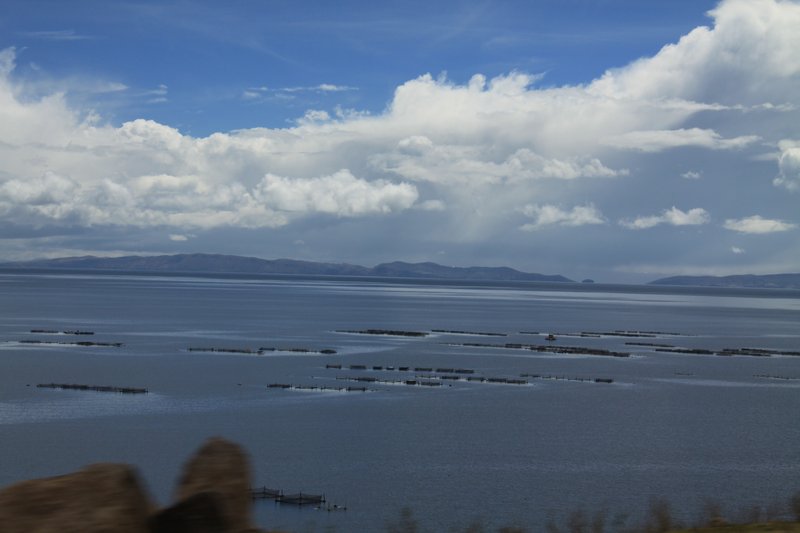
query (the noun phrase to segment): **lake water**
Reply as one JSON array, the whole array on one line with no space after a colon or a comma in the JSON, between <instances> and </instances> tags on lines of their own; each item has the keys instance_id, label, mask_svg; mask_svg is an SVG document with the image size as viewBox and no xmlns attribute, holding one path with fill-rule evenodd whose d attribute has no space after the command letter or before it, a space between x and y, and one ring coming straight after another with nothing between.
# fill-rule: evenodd
<instances>
[{"instance_id":1,"label":"lake water","mask_svg":"<svg viewBox=\"0 0 800 533\"><path fill-rule=\"evenodd\" d=\"M652 497L669 499L675 516L691 521L700 513L704 498L713 498L731 514L753 506L770 507L800 489L800 356L774 354L768 357L704 355L655 351L660 349L757 349L800 352L800 291L684 289L567 284L451 284L389 280L216 277L25 273L0 271L0 487L24 479L62 474L101 460L136 464L155 500L168 503L184 460L209 436L220 435L242 444L250 453L256 485L294 492L324 493L331 505L347 506L346 513L255 502L258 525L295 531L381 531L408 506L425 531L449 531L479 520L488 527L516 524L537 532L550 518L562 523L572 511L630 513L630 523L640 520ZM36 388L38 383L75 383L148 388L149 394L136 395ZM627 352L629 357L529 350L515 344ZM420 337L352 333L372 329L426 332ZM93 330L90 336L30 332L34 330ZM253 353L193 351L189 348L237 350L277 349ZM639 336L608 335L619 330L657 333ZM288 349L335 350L335 354L292 352ZM482 381L478 378L525 380L524 384ZM267 388L276 383L323 390ZM76 346L79 340L123 346ZM366 386L368 392L324 390ZM604 333L599 336L577 336L579 332Z\"/></svg>"}]
</instances>

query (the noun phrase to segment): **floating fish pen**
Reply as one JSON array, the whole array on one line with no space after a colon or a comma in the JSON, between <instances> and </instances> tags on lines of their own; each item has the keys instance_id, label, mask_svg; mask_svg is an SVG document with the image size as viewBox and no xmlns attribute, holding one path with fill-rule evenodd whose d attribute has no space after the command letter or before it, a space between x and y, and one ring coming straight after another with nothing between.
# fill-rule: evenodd
<instances>
[{"instance_id":1,"label":"floating fish pen","mask_svg":"<svg viewBox=\"0 0 800 533\"><path fill-rule=\"evenodd\" d=\"M575 346L534 345L518 343L492 344L482 343L451 343L446 345L452 346L476 348L510 349L521 350L527 350L546 353L574 355L586 355L599 356L620 357L625 358L630 357L631 354L627 352L618 352L609 350Z\"/></svg>"},{"instance_id":2,"label":"floating fish pen","mask_svg":"<svg viewBox=\"0 0 800 533\"><path fill-rule=\"evenodd\" d=\"M780 356L800 356L800 351L786 351L765 349L753 348L745 348L729 349L727 348L720 351L717 355L736 355L759 356L771 356L775 355Z\"/></svg>"},{"instance_id":3,"label":"floating fish pen","mask_svg":"<svg viewBox=\"0 0 800 533\"><path fill-rule=\"evenodd\" d=\"M424 337L429 336L427 332L396 330L376 329L366 329L362 330L337 330L337 333L344 333L368 335L400 336L401 337Z\"/></svg>"},{"instance_id":4,"label":"floating fish pen","mask_svg":"<svg viewBox=\"0 0 800 533\"><path fill-rule=\"evenodd\" d=\"M76 346L85 347L122 347L124 343L116 342L103 342L81 341L74 342L56 341L47 341L26 339L19 341L22 344L45 345Z\"/></svg>"},{"instance_id":5,"label":"floating fish pen","mask_svg":"<svg viewBox=\"0 0 800 533\"><path fill-rule=\"evenodd\" d=\"M250 494L253 499L265 499L278 500L283 494L282 490L270 489L266 487L259 488L250 488Z\"/></svg>"},{"instance_id":6,"label":"floating fish pen","mask_svg":"<svg viewBox=\"0 0 800 533\"><path fill-rule=\"evenodd\" d=\"M297 385L278 383L268 384L267 389L292 390L299 391L322 392L374 392L374 390L363 387L335 387L321 386ZM351 381L367 381L363 379L351 379ZM336 378L340 380L344 378Z\"/></svg>"},{"instance_id":7,"label":"floating fish pen","mask_svg":"<svg viewBox=\"0 0 800 533\"><path fill-rule=\"evenodd\" d=\"M615 381L610 378L595 378L573 377L550 375L532 374L524 373L519 376L526 378L541 380L567 381L574 382L583 382L606 383L612 383Z\"/></svg>"},{"instance_id":8,"label":"floating fish pen","mask_svg":"<svg viewBox=\"0 0 800 533\"><path fill-rule=\"evenodd\" d=\"M638 346L650 347L665 348L674 348L674 345L662 343L640 342L625 342L625 345Z\"/></svg>"},{"instance_id":9,"label":"floating fish pen","mask_svg":"<svg viewBox=\"0 0 800 533\"><path fill-rule=\"evenodd\" d=\"M442 333L447 334L466 335L487 336L504 337L508 335L506 333L486 332L478 332L458 330L432 329L431 331L434 333Z\"/></svg>"},{"instance_id":10,"label":"floating fish pen","mask_svg":"<svg viewBox=\"0 0 800 533\"><path fill-rule=\"evenodd\" d=\"M76 335L94 335L94 331L74 330L67 330L63 331L43 329L31 329L29 333L40 334L53 334Z\"/></svg>"},{"instance_id":11,"label":"floating fish pen","mask_svg":"<svg viewBox=\"0 0 800 533\"><path fill-rule=\"evenodd\" d=\"M261 355L267 352L300 353L303 354L323 354L328 355L337 354L336 350L331 349L313 350L315 349L292 347L287 348L275 347L259 347L258 349L246 348L207 347L191 347L186 350L192 352L201 352L224 353L251 355Z\"/></svg>"},{"instance_id":12,"label":"floating fish pen","mask_svg":"<svg viewBox=\"0 0 800 533\"><path fill-rule=\"evenodd\" d=\"M302 506L305 505L320 505L326 502L325 495L301 493L284 494L282 490L272 489L265 487L259 488L250 488L250 495L252 499L269 500L273 500L278 503ZM337 504L336 508L338 511L339 507Z\"/></svg>"},{"instance_id":13,"label":"floating fish pen","mask_svg":"<svg viewBox=\"0 0 800 533\"><path fill-rule=\"evenodd\" d=\"M800 377L773 375L758 374L753 376L756 378L766 379L781 380L789 380L791 381L800 380Z\"/></svg>"},{"instance_id":14,"label":"floating fish pen","mask_svg":"<svg viewBox=\"0 0 800 533\"><path fill-rule=\"evenodd\" d=\"M687 348L658 348L654 350L657 352L670 353L677 353L695 355L715 355L715 351L707 349Z\"/></svg>"},{"instance_id":15,"label":"floating fish pen","mask_svg":"<svg viewBox=\"0 0 800 533\"><path fill-rule=\"evenodd\" d=\"M276 501L280 503L296 505L300 506L307 505L319 505L326 502L325 495L305 494L301 492L300 493L290 494L285 494L278 497Z\"/></svg>"},{"instance_id":16,"label":"floating fish pen","mask_svg":"<svg viewBox=\"0 0 800 533\"><path fill-rule=\"evenodd\" d=\"M186 351L193 352L204 352L223 353L246 354L259 354L259 350L252 349L248 348L229 348L207 347L189 347Z\"/></svg>"},{"instance_id":17,"label":"floating fish pen","mask_svg":"<svg viewBox=\"0 0 800 533\"><path fill-rule=\"evenodd\" d=\"M727 357L736 356L768 357L777 356L800 356L800 351L786 351L755 348L725 348L718 351L700 348L671 347L667 348L655 348L655 352L672 353L676 353L694 355L711 355Z\"/></svg>"},{"instance_id":18,"label":"floating fish pen","mask_svg":"<svg viewBox=\"0 0 800 533\"><path fill-rule=\"evenodd\" d=\"M97 392L107 392L127 394L144 394L150 392L145 388L120 387L108 386L99 386L75 384L68 384L50 383L48 384L37 384L37 388L42 388L68 390L90 391Z\"/></svg>"}]
</instances>

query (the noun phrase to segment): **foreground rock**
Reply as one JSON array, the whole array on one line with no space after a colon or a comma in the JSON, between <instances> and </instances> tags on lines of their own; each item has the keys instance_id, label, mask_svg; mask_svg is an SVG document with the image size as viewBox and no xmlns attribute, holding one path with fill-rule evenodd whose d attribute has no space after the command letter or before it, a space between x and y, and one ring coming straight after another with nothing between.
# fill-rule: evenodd
<instances>
[{"instance_id":1,"label":"foreground rock","mask_svg":"<svg viewBox=\"0 0 800 533\"><path fill-rule=\"evenodd\" d=\"M5 533L145 533L149 532L148 519L153 508L132 466L116 464L97 464L91 465L76 473L55 477L21 482L0 491L0 528Z\"/></svg>"},{"instance_id":2,"label":"foreground rock","mask_svg":"<svg viewBox=\"0 0 800 533\"><path fill-rule=\"evenodd\" d=\"M187 463L176 491L175 504L163 509L156 509L144 490L134 468L120 464L101 464L91 465L78 472L62 476L20 482L0 490L0 532L5 533L258 533L251 520L250 470L246 454L238 445L220 438L213 438L204 444Z\"/></svg>"},{"instance_id":3,"label":"foreground rock","mask_svg":"<svg viewBox=\"0 0 800 533\"><path fill-rule=\"evenodd\" d=\"M252 500L250 496L251 481L247 454L237 445L220 438L213 438L201 447L186 465L176 493L176 500L179 504L205 493L204 499L216 501L222 526L218 531L231 532L239 532L251 529L251 510Z\"/></svg>"}]
</instances>

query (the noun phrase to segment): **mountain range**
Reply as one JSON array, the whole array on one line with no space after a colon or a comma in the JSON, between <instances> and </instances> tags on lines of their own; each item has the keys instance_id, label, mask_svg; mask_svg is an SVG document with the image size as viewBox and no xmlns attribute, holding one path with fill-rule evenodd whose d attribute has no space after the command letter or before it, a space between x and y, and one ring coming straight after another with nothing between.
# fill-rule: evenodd
<instances>
[{"instance_id":1,"label":"mountain range","mask_svg":"<svg viewBox=\"0 0 800 533\"><path fill-rule=\"evenodd\" d=\"M399 261L384 263L372 267L343 263L316 262L286 259L269 260L243 256L198 253L152 256L95 257L87 256L0 263L0 268L129 271L173 273L219 273L382 277L455 280L500 281L575 282L565 276L523 272L507 267L450 267L431 262L410 263ZM767 288L800 289L800 272L787 274L715 276L674 276L651 281L649 285L718 287L725 288Z\"/></svg>"},{"instance_id":2,"label":"mountain range","mask_svg":"<svg viewBox=\"0 0 800 533\"><path fill-rule=\"evenodd\" d=\"M314 262L286 259L268 260L250 257L212 254L177 254L179 255L106 257L85 256L7 263L0 265L7 268L77 269L163 272L210 273L266 274L315 275L418 278L461 280L568 282L574 281L564 276L522 272L508 267L449 267L430 262L415 263L399 262L383 263L371 268L353 264Z\"/></svg>"},{"instance_id":3,"label":"mountain range","mask_svg":"<svg viewBox=\"0 0 800 533\"><path fill-rule=\"evenodd\" d=\"M735 275L719 277L715 276L679 276L664 278L649 282L654 285L672 285L733 288L767 288L800 289L800 273L788 273L784 274L758 275Z\"/></svg>"}]
</instances>

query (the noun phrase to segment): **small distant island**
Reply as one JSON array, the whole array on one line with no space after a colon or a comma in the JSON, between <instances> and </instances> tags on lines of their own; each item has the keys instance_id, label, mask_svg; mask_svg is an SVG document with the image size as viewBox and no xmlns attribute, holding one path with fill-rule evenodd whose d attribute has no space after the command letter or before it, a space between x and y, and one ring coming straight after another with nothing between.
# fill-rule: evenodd
<instances>
[{"instance_id":1,"label":"small distant island","mask_svg":"<svg viewBox=\"0 0 800 533\"><path fill-rule=\"evenodd\" d=\"M199 253L151 256L98 257L94 256L71 257L0 264L0 268L22 268L39 269L129 271L176 273L215 273L305 275L382 277L454 280L556 282L575 282L565 276L523 272L507 267L448 267L431 262L411 263L399 261L380 264L374 267L366 267L355 264L315 262L286 259L268 260L258 258L229 255Z\"/></svg>"},{"instance_id":2,"label":"small distant island","mask_svg":"<svg viewBox=\"0 0 800 533\"><path fill-rule=\"evenodd\" d=\"M768 288L791 289L800 289L800 273L787 273L785 274L757 275L705 276L678 276L663 278L650 282L651 285L690 286L733 288Z\"/></svg>"}]
</instances>

